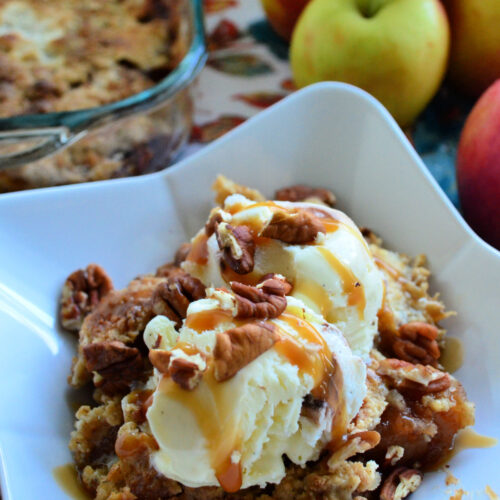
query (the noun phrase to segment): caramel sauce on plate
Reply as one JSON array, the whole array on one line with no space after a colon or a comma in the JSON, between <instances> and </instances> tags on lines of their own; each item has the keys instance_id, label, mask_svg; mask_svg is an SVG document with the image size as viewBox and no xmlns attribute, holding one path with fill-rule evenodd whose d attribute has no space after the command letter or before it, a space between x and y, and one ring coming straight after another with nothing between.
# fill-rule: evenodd
<instances>
[{"instance_id":1,"label":"caramel sauce on plate","mask_svg":"<svg viewBox=\"0 0 500 500\"><path fill-rule=\"evenodd\" d=\"M452 373L456 372L462 365L464 360L464 348L461 340L457 338L453 337L445 337L445 343L444 347L441 351L441 356L439 360L440 364L444 367L445 371Z\"/></svg>"},{"instance_id":2,"label":"caramel sauce on plate","mask_svg":"<svg viewBox=\"0 0 500 500\"><path fill-rule=\"evenodd\" d=\"M494 438L482 435L477 432L471 428L465 428L460 431L456 436L452 455L449 458L466 449L476 448L488 448L496 446L498 444L498 440Z\"/></svg>"},{"instance_id":3,"label":"caramel sauce on plate","mask_svg":"<svg viewBox=\"0 0 500 500\"><path fill-rule=\"evenodd\" d=\"M71 498L75 500L90 500L92 497L87 492L81 484L78 478L78 474L73 464L64 464L66 465L59 466L53 469L53 477L62 490Z\"/></svg>"},{"instance_id":4,"label":"caramel sauce on plate","mask_svg":"<svg viewBox=\"0 0 500 500\"><path fill-rule=\"evenodd\" d=\"M481 435L471 428L467 427L459 431L456 436L454 442L453 447L438 463L433 465L429 470L436 470L445 465L454 457L461 452L467 449L481 449L495 447L498 443L498 439L487 436Z\"/></svg>"}]
</instances>

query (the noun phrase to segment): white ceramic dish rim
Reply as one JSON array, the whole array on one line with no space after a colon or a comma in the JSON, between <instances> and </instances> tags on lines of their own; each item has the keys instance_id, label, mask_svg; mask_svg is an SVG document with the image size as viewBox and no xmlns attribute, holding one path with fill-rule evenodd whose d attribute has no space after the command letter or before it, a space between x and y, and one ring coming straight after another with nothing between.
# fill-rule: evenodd
<instances>
[{"instance_id":1,"label":"white ceramic dish rim","mask_svg":"<svg viewBox=\"0 0 500 500\"><path fill-rule=\"evenodd\" d=\"M161 171L141 176L140 180L167 177L173 172L185 168L185 164L202 156L214 148L222 147L226 142L231 141L234 135L244 133L248 127L256 126L260 121L265 120L269 114L277 113L282 107L289 106L297 99L301 99L309 94L324 90L342 89L356 95L368 105L376 110L385 120L392 131L404 145L413 158L415 163L412 168L417 167L421 175L425 177L439 196L449 212L459 223L463 231L485 250L500 258L500 251L493 247L475 233L449 199L425 165L422 160L388 110L376 99L371 95L358 87L349 84L334 82L324 82L311 85L294 93L277 103L261 112L194 154ZM1 203L11 198L29 198L39 196L49 196L51 192L64 190L69 191L75 190L98 189L103 185L114 184L128 184L137 182L137 176L124 178L98 181L90 183L85 183L62 186L49 187L2 194L0 196L0 210L2 206Z\"/></svg>"},{"instance_id":2,"label":"white ceramic dish rim","mask_svg":"<svg viewBox=\"0 0 500 500\"><path fill-rule=\"evenodd\" d=\"M195 155L164 171L139 178L122 179L88 184L48 188L40 190L15 193L0 196L0 212L11 203L23 203L35 198L50 199L52 193L64 191L68 193L90 190L98 190L104 187L109 187L111 182L115 185L121 185L148 182L154 182L155 178L167 177L172 173L185 167L186 163L196 160L215 148L221 148L239 134L244 134L247 128L258 126L259 121L266 120L268 115L278 113L281 108L292 105L295 100L299 100L312 93L318 93L339 90L355 95L379 114L384 120L414 160L413 165L432 187L434 194L438 196L450 215L457 221L468 239L474 241L474 246L500 262L500 253L477 236L466 223L461 216L442 191L425 167L405 136L387 111L374 98L357 88L342 84L328 83L324 84L317 84L295 94L260 114ZM1 484L5 485L6 480L4 466L0 471Z\"/></svg>"}]
</instances>

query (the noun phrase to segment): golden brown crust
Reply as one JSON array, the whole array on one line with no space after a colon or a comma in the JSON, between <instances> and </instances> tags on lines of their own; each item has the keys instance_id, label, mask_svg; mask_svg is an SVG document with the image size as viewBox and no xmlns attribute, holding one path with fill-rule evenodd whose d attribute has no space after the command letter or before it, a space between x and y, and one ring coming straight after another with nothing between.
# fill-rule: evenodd
<instances>
[{"instance_id":1,"label":"golden brown crust","mask_svg":"<svg viewBox=\"0 0 500 500\"><path fill-rule=\"evenodd\" d=\"M150 88L177 66L187 50L187 38L181 28L184 16L177 0L80 1L76 0L0 0L0 118L26 114L36 114L89 108L117 101ZM148 114L136 115L101 127L55 155L12 169L0 171L0 192L107 179L148 173L164 168L171 159L172 151L180 141L179 122L188 124L190 113L189 99L181 94L175 101ZM4 145L2 152L13 152Z\"/></svg>"},{"instance_id":2,"label":"golden brown crust","mask_svg":"<svg viewBox=\"0 0 500 500\"><path fill-rule=\"evenodd\" d=\"M122 99L152 86L159 77L168 73L179 61L176 45L178 13L172 0L81 1L77 0L52 1L26 0L1 0L0 5L0 18L3 28L0 38L0 117L8 117L13 115L65 111L93 107Z\"/></svg>"}]
</instances>

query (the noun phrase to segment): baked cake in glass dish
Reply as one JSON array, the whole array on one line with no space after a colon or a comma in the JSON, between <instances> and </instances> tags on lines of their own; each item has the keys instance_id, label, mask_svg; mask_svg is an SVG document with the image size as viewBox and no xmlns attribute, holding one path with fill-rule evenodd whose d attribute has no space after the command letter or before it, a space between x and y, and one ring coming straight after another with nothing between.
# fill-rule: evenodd
<instances>
[{"instance_id":1,"label":"baked cake in glass dish","mask_svg":"<svg viewBox=\"0 0 500 500\"><path fill-rule=\"evenodd\" d=\"M185 2L181 0L51 0L0 0L0 118L94 108L124 99L154 86L172 71L186 54L188 47L186 28ZM151 113L138 115L106 125L54 155L17 168L0 170L0 191L5 191L104 179L151 172L166 166L174 143L181 140L169 114L186 114L182 119L177 118L174 124L190 121L190 106L185 102L177 109L157 109Z\"/></svg>"},{"instance_id":2,"label":"baked cake in glass dish","mask_svg":"<svg viewBox=\"0 0 500 500\"><path fill-rule=\"evenodd\" d=\"M336 198L328 189L294 186L276 191L274 202L265 199L260 193L219 176L214 185L218 205L209 213L206 225L154 274L136 277L124 290L115 290L107 273L95 263L71 274L63 286L60 315L62 327L78 333L79 341L69 380L71 386L92 388L94 404L79 407L70 444L80 481L92 497L99 500L174 499L403 499L419 487L426 471L447 460L458 431L474 423L474 408L460 383L439 364L446 334L438 322L450 315L437 295L429 294L429 273L423 255L412 258L387 249L373 231L358 228L346 214L334 208Z\"/></svg>"}]
</instances>

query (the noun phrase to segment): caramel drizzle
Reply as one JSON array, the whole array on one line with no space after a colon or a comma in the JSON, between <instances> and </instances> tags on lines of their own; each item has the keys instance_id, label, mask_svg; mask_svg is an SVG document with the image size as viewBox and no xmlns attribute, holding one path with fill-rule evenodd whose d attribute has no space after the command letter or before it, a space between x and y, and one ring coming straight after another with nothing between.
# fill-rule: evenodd
<instances>
[{"instance_id":1,"label":"caramel drizzle","mask_svg":"<svg viewBox=\"0 0 500 500\"><path fill-rule=\"evenodd\" d=\"M360 319L364 319L364 312L366 305L366 299L364 289L352 271L346 266L326 248L322 247L316 248L335 271L339 275L344 293L348 296L347 304L357 308Z\"/></svg>"},{"instance_id":2,"label":"caramel drizzle","mask_svg":"<svg viewBox=\"0 0 500 500\"><path fill-rule=\"evenodd\" d=\"M212 330L222 323L232 321L233 317L231 311L222 309L211 309L209 310L203 310L199 312L188 315L185 322L185 326L194 330L200 333L208 330Z\"/></svg>"},{"instance_id":3,"label":"caramel drizzle","mask_svg":"<svg viewBox=\"0 0 500 500\"><path fill-rule=\"evenodd\" d=\"M345 228L353 234L358 240L362 242L363 246L368 249L367 243L357 229L352 227L339 219L335 218L329 213L321 209L321 207L304 207L290 208L284 207L272 201L266 201L253 204L249 206L241 206L237 205L229 209L229 213L234 214L255 208L264 207L276 210L282 210L293 213L297 210L306 210L320 219L324 227L326 233L332 233L336 231L341 227ZM253 227L256 232L263 228ZM249 225L252 226L251 221L249 221Z\"/></svg>"},{"instance_id":4,"label":"caramel drizzle","mask_svg":"<svg viewBox=\"0 0 500 500\"><path fill-rule=\"evenodd\" d=\"M315 385L312 391L313 396L326 402L330 408L333 414L331 429L330 446L332 446L340 440L344 434L347 427L347 419L345 403L343 395L343 380L342 373L337 367L334 357L322 335L316 329L313 325L293 314L285 313L278 318L286 323L296 331L300 337L308 343L319 345L320 349L316 351L308 352L304 345L295 339L282 329L280 341L275 344L276 351L286 357L290 364L297 366L302 373L307 373L313 378Z\"/></svg>"},{"instance_id":5,"label":"caramel drizzle","mask_svg":"<svg viewBox=\"0 0 500 500\"><path fill-rule=\"evenodd\" d=\"M328 313L332 307L330 296L323 286L314 280L304 278L296 281L293 291L293 296L299 298L305 297L305 301L316 305L319 311L325 319L329 319Z\"/></svg>"},{"instance_id":6,"label":"caramel drizzle","mask_svg":"<svg viewBox=\"0 0 500 500\"><path fill-rule=\"evenodd\" d=\"M207 246L208 238L205 233L201 233L196 237L192 243L192 246L186 258L187 261L195 263L199 265L206 265L208 262L208 244Z\"/></svg>"},{"instance_id":7,"label":"caramel drizzle","mask_svg":"<svg viewBox=\"0 0 500 500\"><path fill-rule=\"evenodd\" d=\"M262 276L254 271L246 274L239 274L232 270L229 266L222 264L220 268L222 277L226 283L230 283L232 281L237 281L243 283L247 285L254 286L258 283Z\"/></svg>"},{"instance_id":8,"label":"caramel drizzle","mask_svg":"<svg viewBox=\"0 0 500 500\"><path fill-rule=\"evenodd\" d=\"M402 277L402 273L384 260L377 256L373 256L373 259L376 264L379 268L380 269L384 270L387 274L395 280L400 280Z\"/></svg>"},{"instance_id":9,"label":"caramel drizzle","mask_svg":"<svg viewBox=\"0 0 500 500\"><path fill-rule=\"evenodd\" d=\"M232 464L231 457L232 453L239 448L240 437L238 428L232 417L234 405L234 396L226 383L220 383L215 380L213 373L213 367L209 367L198 388L193 391L185 391L176 384L168 377L163 376L158 388L161 392L182 405L194 416L206 442L206 446L210 456L210 460L216 476L222 488L228 492L234 492L240 489L242 480L241 463Z\"/></svg>"}]
</instances>

